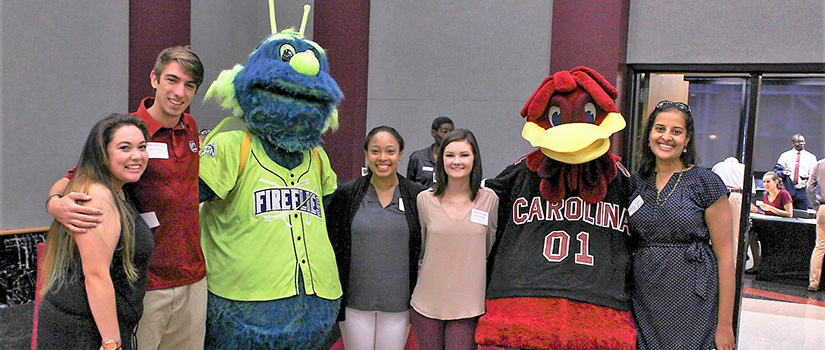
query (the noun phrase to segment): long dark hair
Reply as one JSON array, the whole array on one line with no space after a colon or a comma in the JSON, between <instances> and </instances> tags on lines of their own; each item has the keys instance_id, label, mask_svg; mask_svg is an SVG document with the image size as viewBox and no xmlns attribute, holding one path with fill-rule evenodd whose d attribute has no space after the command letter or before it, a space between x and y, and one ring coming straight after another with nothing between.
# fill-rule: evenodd
<instances>
[{"instance_id":1,"label":"long dark hair","mask_svg":"<svg viewBox=\"0 0 825 350\"><path fill-rule=\"evenodd\" d=\"M120 238L123 242L122 266L130 282L137 279L137 273L131 260L134 249L134 219L129 212L112 184L113 175L108 166L109 159L107 148L117 130L124 126L131 125L138 127L143 134L144 138L148 139L148 129L143 121L133 116L120 114L113 114L96 123L87 138L75 171L69 183L63 193L78 192L88 194L92 185L97 183L107 188L114 200L120 216L121 232ZM75 242L72 236L62 224L54 220L49 230L45 245L43 268L44 275L43 280L44 284L43 293L51 289L56 289L69 279L68 273L69 267L79 261L79 253Z\"/></svg>"},{"instance_id":2,"label":"long dark hair","mask_svg":"<svg viewBox=\"0 0 825 350\"><path fill-rule=\"evenodd\" d=\"M462 141L467 141L471 147L474 159L470 177L471 200L474 200L480 187L482 176L482 162L479 147L477 141L472 132L466 129L455 129L447 134L440 146L439 155L436 165L436 182L434 185L434 195L437 196L443 194L447 186L448 178L444 166L443 156L446 148L451 142Z\"/></svg>"},{"instance_id":3,"label":"long dark hair","mask_svg":"<svg viewBox=\"0 0 825 350\"><path fill-rule=\"evenodd\" d=\"M685 147L685 151L680 155L680 159L684 167L689 167L692 165L698 165L699 161L694 144L694 122L690 108L685 104L677 102L673 102L665 100L658 103L656 108L652 111L647 121L643 136L644 144L642 142L640 162L638 172L644 177L648 177L655 171L656 161L656 157L650 148L649 141L650 136L657 117L661 112L670 111L677 111L685 117L686 127L686 136L689 141Z\"/></svg>"}]
</instances>

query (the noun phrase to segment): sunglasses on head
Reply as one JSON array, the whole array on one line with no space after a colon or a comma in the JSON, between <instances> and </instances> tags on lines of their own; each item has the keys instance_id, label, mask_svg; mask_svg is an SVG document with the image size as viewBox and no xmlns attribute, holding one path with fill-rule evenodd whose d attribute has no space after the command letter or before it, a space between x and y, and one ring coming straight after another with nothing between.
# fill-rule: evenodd
<instances>
[{"instance_id":1,"label":"sunglasses on head","mask_svg":"<svg viewBox=\"0 0 825 350\"><path fill-rule=\"evenodd\" d=\"M668 100L663 100L658 103L655 108L660 110L672 106L678 109L683 112L690 114L692 114L691 108L686 104L681 102L675 102Z\"/></svg>"}]
</instances>

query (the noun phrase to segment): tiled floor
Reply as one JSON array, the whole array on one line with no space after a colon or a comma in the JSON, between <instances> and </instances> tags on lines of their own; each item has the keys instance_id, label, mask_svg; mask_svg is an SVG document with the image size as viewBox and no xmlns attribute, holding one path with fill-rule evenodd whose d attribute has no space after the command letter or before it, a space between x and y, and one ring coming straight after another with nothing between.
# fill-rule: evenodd
<instances>
[{"instance_id":1,"label":"tiled floor","mask_svg":"<svg viewBox=\"0 0 825 350\"><path fill-rule=\"evenodd\" d=\"M746 275L743 284L743 297L741 309L738 349L744 350L825 349L825 292L808 292L804 283L799 285L790 285L759 281L754 280L753 276Z\"/></svg>"}]
</instances>

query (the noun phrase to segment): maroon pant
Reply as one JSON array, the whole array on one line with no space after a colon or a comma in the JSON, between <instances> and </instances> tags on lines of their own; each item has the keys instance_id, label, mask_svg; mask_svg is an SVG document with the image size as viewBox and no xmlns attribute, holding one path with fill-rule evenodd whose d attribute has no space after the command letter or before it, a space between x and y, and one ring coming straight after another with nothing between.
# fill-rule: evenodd
<instances>
[{"instance_id":1,"label":"maroon pant","mask_svg":"<svg viewBox=\"0 0 825 350\"><path fill-rule=\"evenodd\" d=\"M429 318L420 314L411 308L410 321L416 337L418 344L420 350L474 350L478 347L474 339L476 325L479 317L465 319L449 320L442 320Z\"/></svg>"}]
</instances>

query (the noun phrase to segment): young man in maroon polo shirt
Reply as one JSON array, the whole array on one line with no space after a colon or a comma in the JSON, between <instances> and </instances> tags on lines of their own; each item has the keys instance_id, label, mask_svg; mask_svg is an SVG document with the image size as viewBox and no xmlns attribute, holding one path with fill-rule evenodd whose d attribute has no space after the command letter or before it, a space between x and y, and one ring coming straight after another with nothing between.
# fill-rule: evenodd
<instances>
[{"instance_id":1,"label":"young man in maroon polo shirt","mask_svg":"<svg viewBox=\"0 0 825 350\"><path fill-rule=\"evenodd\" d=\"M184 112L203 80L203 65L197 56L186 47L169 47L160 53L149 76L156 95L143 99L134 115L146 122L151 135L147 145L150 160L143 176L133 189L139 211L144 219L154 231L155 247L149 269L143 316L136 331L139 349L202 349L205 331L206 299L205 263L200 244L198 217L198 187L199 149L198 128L192 116ZM96 209L84 207L76 203L89 197L82 193L70 193L61 197L69 178L62 178L51 189L47 204L48 212L75 233L81 234L99 222L101 213Z\"/></svg>"}]
</instances>

